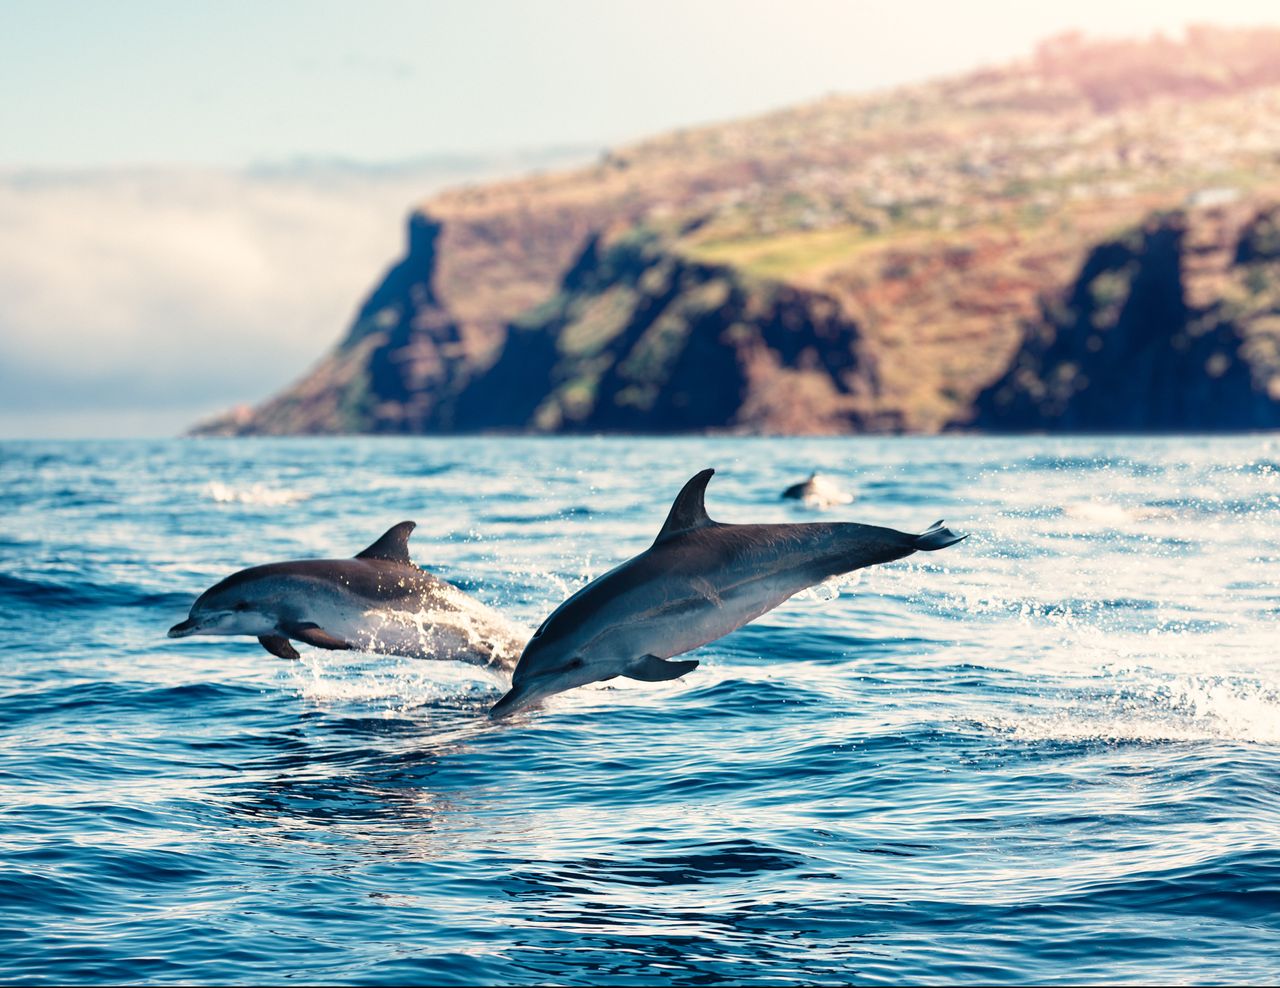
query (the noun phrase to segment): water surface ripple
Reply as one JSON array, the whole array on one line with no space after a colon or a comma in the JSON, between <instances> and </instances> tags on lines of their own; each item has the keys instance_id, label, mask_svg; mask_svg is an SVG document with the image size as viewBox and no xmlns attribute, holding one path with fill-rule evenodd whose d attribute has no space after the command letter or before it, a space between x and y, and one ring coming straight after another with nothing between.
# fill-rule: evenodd
<instances>
[{"instance_id":1,"label":"water surface ripple","mask_svg":"<svg viewBox=\"0 0 1280 988\"><path fill-rule=\"evenodd\" d=\"M430 982L435 984L1261 982L1280 980L1280 456L1276 438L962 439L272 440L0 443L0 980L7 982ZM414 559L532 627L574 588L650 543L681 483L704 465L719 468L708 497L711 516L730 521L849 519L922 530L940 516L973 537L955 548L870 570L839 592L809 593L698 653L703 665L680 682L598 686L555 697L542 711L495 726L483 717L499 685L459 665L308 650L299 664L274 659L248 640L164 638L198 591L236 568L273 559L352 554L397 520L415 518ZM817 516L779 500L779 492L817 467L844 482L859 499Z\"/></svg>"}]
</instances>

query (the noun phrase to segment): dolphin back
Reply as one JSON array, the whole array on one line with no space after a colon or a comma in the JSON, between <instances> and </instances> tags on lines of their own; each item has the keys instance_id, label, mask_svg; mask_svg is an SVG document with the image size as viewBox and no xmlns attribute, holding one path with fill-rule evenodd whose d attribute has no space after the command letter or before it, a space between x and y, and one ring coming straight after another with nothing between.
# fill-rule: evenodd
<instances>
[{"instance_id":1,"label":"dolphin back","mask_svg":"<svg viewBox=\"0 0 1280 988\"><path fill-rule=\"evenodd\" d=\"M924 532L916 537L914 545L917 550L932 551L948 547L957 543L968 537L967 535L958 535L945 526L941 519Z\"/></svg>"}]
</instances>

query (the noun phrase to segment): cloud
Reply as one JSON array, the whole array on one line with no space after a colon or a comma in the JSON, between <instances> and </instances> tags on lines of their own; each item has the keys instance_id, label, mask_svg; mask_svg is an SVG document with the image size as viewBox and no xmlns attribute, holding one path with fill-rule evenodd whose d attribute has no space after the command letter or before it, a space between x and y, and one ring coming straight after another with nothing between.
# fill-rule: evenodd
<instances>
[{"instance_id":1,"label":"cloud","mask_svg":"<svg viewBox=\"0 0 1280 988\"><path fill-rule=\"evenodd\" d=\"M395 167L364 168L327 162L233 171L173 169L69 173L37 172L0 174L0 435L60 434L97 422L97 432L176 434L198 417L240 402L255 402L299 375L339 339L359 302L402 249L405 217L414 202L445 185L513 170L543 158L452 159Z\"/></svg>"}]
</instances>

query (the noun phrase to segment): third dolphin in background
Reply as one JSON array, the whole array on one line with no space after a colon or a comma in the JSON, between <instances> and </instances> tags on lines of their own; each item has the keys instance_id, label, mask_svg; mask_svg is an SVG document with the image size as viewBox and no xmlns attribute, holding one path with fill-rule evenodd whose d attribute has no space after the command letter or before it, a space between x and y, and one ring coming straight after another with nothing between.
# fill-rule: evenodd
<instances>
[{"instance_id":1,"label":"third dolphin in background","mask_svg":"<svg viewBox=\"0 0 1280 988\"><path fill-rule=\"evenodd\" d=\"M854 499L853 495L839 486L827 477L815 471L803 482L792 485L784 490L781 496L783 500L797 500L807 507L822 509L840 504L850 504Z\"/></svg>"}]
</instances>

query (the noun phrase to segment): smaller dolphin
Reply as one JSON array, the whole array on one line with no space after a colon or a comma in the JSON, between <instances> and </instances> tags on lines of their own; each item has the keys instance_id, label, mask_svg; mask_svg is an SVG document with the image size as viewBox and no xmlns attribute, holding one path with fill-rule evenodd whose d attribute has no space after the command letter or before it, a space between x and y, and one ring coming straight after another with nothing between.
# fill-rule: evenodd
<instances>
[{"instance_id":1,"label":"smaller dolphin","mask_svg":"<svg viewBox=\"0 0 1280 988\"><path fill-rule=\"evenodd\" d=\"M455 659L499 670L510 669L524 639L518 628L461 590L412 564L407 543L415 523L407 520L392 527L374 543L350 559L298 560L257 566L236 572L201 594L191 608L189 618L173 626L167 634L173 639L197 635L245 635L257 637L264 649L280 658L299 659L292 640L332 650L357 649L423 658Z\"/></svg>"},{"instance_id":2,"label":"smaller dolphin","mask_svg":"<svg viewBox=\"0 0 1280 988\"><path fill-rule=\"evenodd\" d=\"M905 557L919 550L934 551L965 539L937 523L920 535L856 523L726 524L710 520L704 506L705 488L714 471L707 469L694 476L679 493L652 547L593 581L562 603L544 622L525 647L512 676L512 689L489 711L492 718L504 717L554 694L619 676L652 683L677 678L698 666L698 660L668 661L673 657L720 638L774 608L798 592L840 574Z\"/></svg>"},{"instance_id":3,"label":"smaller dolphin","mask_svg":"<svg viewBox=\"0 0 1280 988\"><path fill-rule=\"evenodd\" d=\"M792 485L781 494L782 499L799 500L808 507L824 508L839 504L849 504L854 500L853 496L839 487L833 482L815 471L810 474L806 481Z\"/></svg>"}]
</instances>

